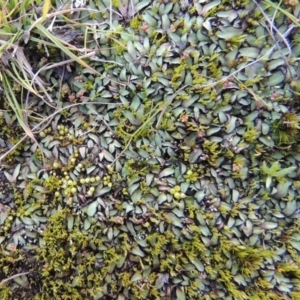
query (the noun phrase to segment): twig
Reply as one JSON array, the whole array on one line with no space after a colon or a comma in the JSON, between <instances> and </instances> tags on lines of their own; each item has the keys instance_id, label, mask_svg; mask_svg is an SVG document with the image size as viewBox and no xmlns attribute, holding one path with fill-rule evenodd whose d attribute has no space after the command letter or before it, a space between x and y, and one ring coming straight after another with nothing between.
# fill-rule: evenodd
<instances>
[{"instance_id":1,"label":"twig","mask_svg":"<svg viewBox=\"0 0 300 300\"><path fill-rule=\"evenodd\" d=\"M276 44L272 46L266 54L260 57L246 65L242 67L228 75L215 82L199 86L201 88L214 86L219 83L225 81L234 75L238 73L256 63L269 56L275 48L276 46L277 48L277 44ZM283 35L284 37L288 36L288 35L296 26L295 24L291 24L289 28L287 30Z\"/></svg>"},{"instance_id":2,"label":"twig","mask_svg":"<svg viewBox=\"0 0 300 300\"><path fill-rule=\"evenodd\" d=\"M110 14L110 18L109 22L110 24L109 23L110 29L111 31L112 29L112 0L110 2L110 10L109 8Z\"/></svg>"},{"instance_id":3,"label":"twig","mask_svg":"<svg viewBox=\"0 0 300 300\"><path fill-rule=\"evenodd\" d=\"M39 72L51 69L67 64L74 62L74 59L68 59L63 61L51 64L46 65L39 69L35 76L38 75ZM78 57L78 58L82 59L84 58L93 57L96 53L96 51L94 51L89 53ZM98 59L98 58L95 60L107 63L113 63L117 64L121 66L123 66L123 65L115 61L109 61L102 59Z\"/></svg>"},{"instance_id":4,"label":"twig","mask_svg":"<svg viewBox=\"0 0 300 300\"><path fill-rule=\"evenodd\" d=\"M94 111L104 124L111 133L115 136L116 136L116 134L112 129L110 126L103 117L103 116L98 114L93 108L92 111Z\"/></svg>"},{"instance_id":5,"label":"twig","mask_svg":"<svg viewBox=\"0 0 300 300\"><path fill-rule=\"evenodd\" d=\"M1 285L15 278L25 275L29 274L31 272L22 272L24 273L19 273L9 277L1 281L0 284Z\"/></svg>"},{"instance_id":6,"label":"twig","mask_svg":"<svg viewBox=\"0 0 300 300\"><path fill-rule=\"evenodd\" d=\"M167 107L172 101L179 93L180 92L185 89L188 85L185 85L182 87L174 94L167 100L163 107L159 117L156 125L156 129L158 129L162 120L162 118L167 108Z\"/></svg>"}]
</instances>

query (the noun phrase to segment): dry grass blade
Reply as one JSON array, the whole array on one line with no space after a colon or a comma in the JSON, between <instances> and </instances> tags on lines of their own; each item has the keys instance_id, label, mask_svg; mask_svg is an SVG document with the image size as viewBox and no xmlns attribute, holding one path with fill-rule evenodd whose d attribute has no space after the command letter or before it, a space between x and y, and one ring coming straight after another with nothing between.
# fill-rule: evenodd
<instances>
[{"instance_id":1,"label":"dry grass blade","mask_svg":"<svg viewBox=\"0 0 300 300\"><path fill-rule=\"evenodd\" d=\"M271 106L258 95L252 90L243 83L235 76L233 76L235 79L239 84L239 85L242 89L247 91L255 100L255 101L263 103L263 104L267 109L271 109Z\"/></svg>"},{"instance_id":2,"label":"dry grass blade","mask_svg":"<svg viewBox=\"0 0 300 300\"><path fill-rule=\"evenodd\" d=\"M4 90L6 91L6 97L8 101L10 106L14 112L15 115L19 124L22 128L26 134L26 136L30 137L38 146L41 152L43 158L43 162L44 162L44 158L43 151L36 139L32 131L26 123L24 116L24 108L20 107L20 106L17 100L13 91L10 83L5 73L3 75Z\"/></svg>"},{"instance_id":3,"label":"dry grass blade","mask_svg":"<svg viewBox=\"0 0 300 300\"><path fill-rule=\"evenodd\" d=\"M292 53L292 51L289 43L286 39L284 35L278 30L274 24L274 21L269 18L265 12L257 2L256 0L253 0L254 2L260 10L261 12L264 16L267 22L269 23L270 29L266 26L267 29L275 42L277 42L276 38L273 33L273 30L279 35L281 40L286 46L289 52L289 57ZM276 6L276 10L274 14L275 15L278 9ZM280 50L280 47L279 48Z\"/></svg>"},{"instance_id":4,"label":"dry grass blade","mask_svg":"<svg viewBox=\"0 0 300 300\"><path fill-rule=\"evenodd\" d=\"M36 82L40 90L42 90L44 94L48 99L49 102L52 102L52 99L44 87L50 85L45 82L38 76L33 73L32 68L27 59L24 53L23 48L17 45L11 44L10 42L0 41L6 49L11 46L14 49L12 53L7 51L3 55L2 60L4 66L11 67L11 71L9 68L2 68L8 75L10 77L21 86L37 96L43 100L43 96L33 87L34 82ZM20 72L23 76L21 78Z\"/></svg>"},{"instance_id":5,"label":"dry grass blade","mask_svg":"<svg viewBox=\"0 0 300 300\"><path fill-rule=\"evenodd\" d=\"M39 24L38 23L37 28L38 32L43 36L47 38L51 41L52 41L55 46L64 52L67 56L68 57L72 59L78 63L83 67L86 68L92 72L92 73L104 78L104 76L90 66L79 57L69 50L68 47L67 47L63 45L68 43L63 42L47 30L43 25ZM125 84L119 83L121 82L113 81L116 83L120 85L124 85ZM75 50L79 51L80 50L74 47L73 46L74 50ZM110 80L114 81L111 79L110 79Z\"/></svg>"},{"instance_id":6,"label":"dry grass blade","mask_svg":"<svg viewBox=\"0 0 300 300\"><path fill-rule=\"evenodd\" d=\"M91 67L81 59L73 53L66 47L61 42L60 40L48 31L47 30L45 27L39 24L37 26L38 31L44 36L48 38L50 40L60 49L69 57L71 58L82 66L88 69L98 76L102 76L101 74Z\"/></svg>"},{"instance_id":7,"label":"dry grass blade","mask_svg":"<svg viewBox=\"0 0 300 300\"><path fill-rule=\"evenodd\" d=\"M300 27L299 19L298 19L293 15L287 11L287 10L280 7L280 4L277 4L269 0L264 0L263 3L270 7L272 7L279 10L280 11L284 14L298 27Z\"/></svg>"},{"instance_id":8,"label":"dry grass blade","mask_svg":"<svg viewBox=\"0 0 300 300\"><path fill-rule=\"evenodd\" d=\"M172 95L168 97L165 101L163 106L161 107L159 103L148 113L149 117L147 119L136 131L129 135L129 139L124 148L111 163L111 165L114 165L124 153L128 148L135 137L137 137L151 121L152 120L160 113L156 126L156 128L158 128L165 112L167 107L171 104L174 98L189 85L185 85L179 89Z\"/></svg>"},{"instance_id":9,"label":"dry grass blade","mask_svg":"<svg viewBox=\"0 0 300 300\"><path fill-rule=\"evenodd\" d=\"M30 37L30 32L36 27L44 21L49 18L53 18L59 15L62 15L66 13L71 13L75 11L84 11L88 10L89 11L98 12L97 10L82 8L75 8L77 9L72 8L74 9L69 9L59 10L50 14L46 14L45 18L44 16L43 16L36 20L27 31L23 32L23 38L25 42L26 43L27 43ZM54 23L53 21L51 25L50 25L48 30L51 31L52 31L53 23Z\"/></svg>"}]
</instances>

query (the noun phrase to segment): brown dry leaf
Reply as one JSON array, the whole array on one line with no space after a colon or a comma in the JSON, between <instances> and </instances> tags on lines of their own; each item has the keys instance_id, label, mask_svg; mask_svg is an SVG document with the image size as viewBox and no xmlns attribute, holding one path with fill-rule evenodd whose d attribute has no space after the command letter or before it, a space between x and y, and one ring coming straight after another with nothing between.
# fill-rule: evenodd
<instances>
[{"instance_id":1,"label":"brown dry leaf","mask_svg":"<svg viewBox=\"0 0 300 300\"><path fill-rule=\"evenodd\" d=\"M129 19L133 17L136 12L134 5L134 3L130 0L122 0L118 8L120 12L124 18L125 19Z\"/></svg>"},{"instance_id":2,"label":"brown dry leaf","mask_svg":"<svg viewBox=\"0 0 300 300\"><path fill-rule=\"evenodd\" d=\"M59 39L60 39L68 43L73 41L78 35L82 35L81 31L68 28L61 28L63 29L58 29L53 32L53 35Z\"/></svg>"},{"instance_id":3,"label":"brown dry leaf","mask_svg":"<svg viewBox=\"0 0 300 300\"><path fill-rule=\"evenodd\" d=\"M43 81L39 76L34 76L36 75L32 72L32 68L31 66L27 60L25 54L24 56L23 48L17 46L17 49L15 50L15 54L18 62L23 66L26 71L30 76L31 80L32 79L34 78L39 84L44 86L48 86L49 84Z\"/></svg>"}]
</instances>

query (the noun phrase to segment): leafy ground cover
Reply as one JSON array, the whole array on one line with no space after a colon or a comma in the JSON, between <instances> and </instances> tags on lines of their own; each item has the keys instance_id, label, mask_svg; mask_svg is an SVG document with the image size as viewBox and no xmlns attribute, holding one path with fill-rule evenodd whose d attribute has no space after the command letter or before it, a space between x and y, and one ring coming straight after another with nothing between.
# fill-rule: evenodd
<instances>
[{"instance_id":1,"label":"leafy ground cover","mask_svg":"<svg viewBox=\"0 0 300 300\"><path fill-rule=\"evenodd\" d=\"M1 1L0 22L1 83L0 120L0 295L2 299L246 299L300 299L300 275L299 132L300 126L299 101L299 24L300 4L296 1L149 1L77 1L66 3L28 0L24 1Z\"/></svg>"}]
</instances>

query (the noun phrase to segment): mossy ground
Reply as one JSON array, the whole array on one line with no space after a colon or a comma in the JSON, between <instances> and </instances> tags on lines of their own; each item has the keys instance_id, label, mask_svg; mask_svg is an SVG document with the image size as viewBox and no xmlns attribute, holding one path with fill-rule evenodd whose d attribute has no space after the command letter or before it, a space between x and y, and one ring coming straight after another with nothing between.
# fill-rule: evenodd
<instances>
[{"instance_id":1,"label":"mossy ground","mask_svg":"<svg viewBox=\"0 0 300 300\"><path fill-rule=\"evenodd\" d=\"M266 1L262 3L263 13L254 1L210 1L198 3L171 1L142 1L133 4L139 12L134 16L124 12L125 2L113 0L111 8L120 12L111 19L108 1L90 2L87 7L92 11L75 11L60 17L58 24L74 25L83 35L69 42L69 51L82 48L96 50L98 59L69 62L72 73L68 79L61 78L59 70L42 70L40 75L51 84L46 92L37 88L27 93L26 76L19 70L24 82L14 84L13 57L1 69L4 85L15 98L9 98L5 92L1 94L0 137L1 155L10 150L19 141L23 141L2 160L0 179L0 299L7 299L238 299L265 300L300 299L300 285L299 154L298 56L299 52L298 27L292 28L293 18L300 10L299 1L286 1L275 8ZM44 30L41 24L33 30L28 44L20 42L32 66L38 67L33 54L48 62L57 63L59 50L50 36L43 36ZM28 15L32 10L21 5L1 13L9 19L21 14L29 27ZM38 145L31 139L23 139L22 120L31 128ZM9 99L16 99L22 113L18 119ZM41 95L51 94L51 103L45 102ZM278 39L288 32L288 44ZM11 50L4 47L0 49L7 56ZM273 39L277 26L281 34ZM93 22L97 18L99 29ZM254 64L258 56L264 57Z\"/></svg>"}]
</instances>

